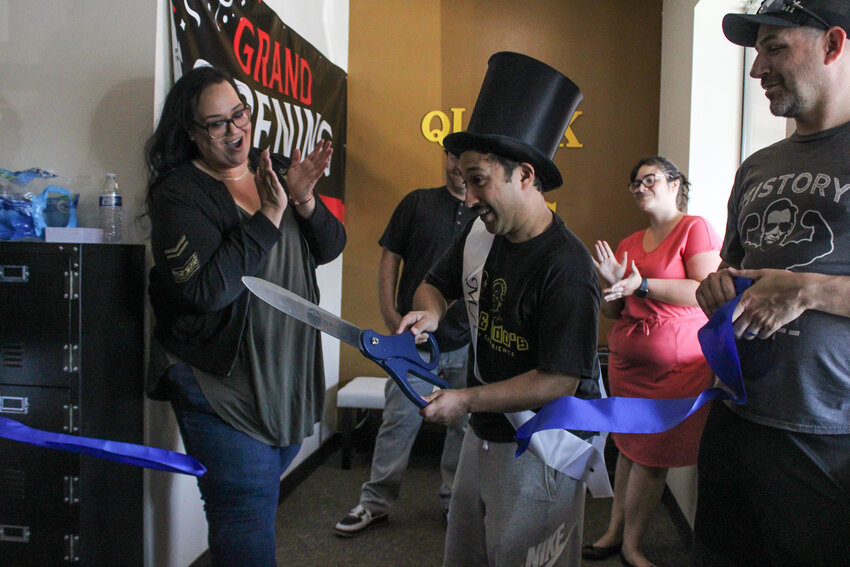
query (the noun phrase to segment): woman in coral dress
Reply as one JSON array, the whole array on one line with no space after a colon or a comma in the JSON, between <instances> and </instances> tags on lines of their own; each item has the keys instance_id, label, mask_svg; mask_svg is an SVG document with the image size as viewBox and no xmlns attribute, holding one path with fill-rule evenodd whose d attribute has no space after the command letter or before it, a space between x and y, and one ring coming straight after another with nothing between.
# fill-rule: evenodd
<instances>
[{"instance_id":1,"label":"woman in coral dress","mask_svg":"<svg viewBox=\"0 0 850 567\"><path fill-rule=\"evenodd\" d=\"M695 396L712 385L713 375L703 356L697 338L697 330L707 321L695 298L695 291L700 281L718 267L721 238L705 219L686 214L689 184L686 177L666 158L655 156L640 161L633 169L628 187L638 207L649 217L650 226L621 240L615 255L606 241L598 241L595 246L596 264L604 288L603 315L616 321L608 336L610 354L608 371L611 394L615 396L650 398L678 398ZM651 564L640 549L640 542L664 488L668 468L696 464L699 443L708 408L704 407L681 424L666 432L655 434L611 434L620 452L616 466L614 498L608 529L595 543L583 548L584 559L602 559L619 552L622 564L643 567Z\"/></svg>"}]
</instances>

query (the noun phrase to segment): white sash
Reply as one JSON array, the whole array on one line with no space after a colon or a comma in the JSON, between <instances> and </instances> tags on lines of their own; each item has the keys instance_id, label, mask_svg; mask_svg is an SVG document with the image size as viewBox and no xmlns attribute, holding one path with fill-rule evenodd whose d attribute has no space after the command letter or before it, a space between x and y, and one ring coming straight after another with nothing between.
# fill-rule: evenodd
<instances>
[{"instance_id":1,"label":"white sash","mask_svg":"<svg viewBox=\"0 0 850 567\"><path fill-rule=\"evenodd\" d=\"M612 497L613 493L603 457L606 434L601 434L594 436L591 443L581 439L566 430L561 429L537 432L531 438L529 450L545 463L575 479L584 481L593 497ZM495 236L487 231L481 218L475 220L464 245L463 270L463 288L470 330L470 338L474 351L473 361L474 375L479 382L487 384L481 377L477 362L477 334L479 310L479 299L483 269ZM504 414L515 429L533 417L536 413L528 410ZM600 373L599 382L600 391L605 395Z\"/></svg>"}]
</instances>

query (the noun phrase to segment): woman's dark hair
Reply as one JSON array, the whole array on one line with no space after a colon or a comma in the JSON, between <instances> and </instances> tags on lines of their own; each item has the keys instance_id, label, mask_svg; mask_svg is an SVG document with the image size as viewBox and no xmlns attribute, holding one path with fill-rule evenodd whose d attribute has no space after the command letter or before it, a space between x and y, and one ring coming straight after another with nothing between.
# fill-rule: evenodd
<instances>
[{"instance_id":1,"label":"woman's dark hair","mask_svg":"<svg viewBox=\"0 0 850 567\"><path fill-rule=\"evenodd\" d=\"M240 99L244 99L230 75L213 67L205 66L195 68L183 75L170 90L165 100L157 127L145 146L145 158L148 174L146 204L150 210L152 193L166 175L175 168L198 156L198 148L190 138L190 132L195 126L195 115L200 95L209 86L227 81L239 95Z\"/></svg>"},{"instance_id":2,"label":"woman's dark hair","mask_svg":"<svg viewBox=\"0 0 850 567\"><path fill-rule=\"evenodd\" d=\"M642 159L633 167L630 176L630 181L636 181L637 174L641 167L646 166L654 166L663 172L669 183L678 179L680 183L677 197L677 208L681 213L686 213L689 199L689 190L691 185L684 173L679 170L676 165L665 157L656 155Z\"/></svg>"}]
</instances>

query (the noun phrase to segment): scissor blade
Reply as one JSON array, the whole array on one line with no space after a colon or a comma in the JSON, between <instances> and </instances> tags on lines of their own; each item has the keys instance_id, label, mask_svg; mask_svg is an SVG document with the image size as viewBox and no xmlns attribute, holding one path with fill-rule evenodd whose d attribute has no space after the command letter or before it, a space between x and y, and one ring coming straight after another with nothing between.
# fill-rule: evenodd
<instances>
[{"instance_id":1,"label":"scissor blade","mask_svg":"<svg viewBox=\"0 0 850 567\"><path fill-rule=\"evenodd\" d=\"M242 278L244 284L252 293L278 310L294 318L359 349L361 329L290 291L260 278L246 276Z\"/></svg>"}]
</instances>

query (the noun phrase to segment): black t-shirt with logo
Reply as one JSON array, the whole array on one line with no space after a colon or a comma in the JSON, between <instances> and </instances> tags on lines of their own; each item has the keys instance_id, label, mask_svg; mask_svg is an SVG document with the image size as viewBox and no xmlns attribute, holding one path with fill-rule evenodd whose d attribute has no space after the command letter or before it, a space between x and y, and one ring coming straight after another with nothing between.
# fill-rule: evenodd
<instances>
[{"instance_id":1,"label":"black t-shirt with logo","mask_svg":"<svg viewBox=\"0 0 850 567\"><path fill-rule=\"evenodd\" d=\"M566 227L561 219L553 214L553 224L541 234L523 243L512 243L502 236L496 236L487 258L482 276L477 336L476 359L482 379L487 383L505 380L532 370L576 376L581 379L576 396L587 399L599 397L597 380L599 368L596 354L600 289L590 254L584 246ZM463 250L468 227L461 240L457 240L426 277L426 281L440 290L446 299L462 299ZM502 413L473 413L469 421L478 436L488 441L507 442L514 440L514 430ZM470 366L468 385L473 386L479 384Z\"/></svg>"}]
</instances>

